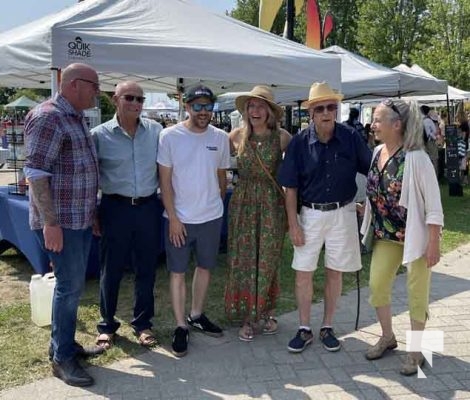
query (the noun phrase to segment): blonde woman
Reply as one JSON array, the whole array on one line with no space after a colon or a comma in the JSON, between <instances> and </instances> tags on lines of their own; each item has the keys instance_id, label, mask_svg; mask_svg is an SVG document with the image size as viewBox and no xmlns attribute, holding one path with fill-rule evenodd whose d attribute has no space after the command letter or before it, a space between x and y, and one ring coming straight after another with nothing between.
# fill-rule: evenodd
<instances>
[{"instance_id":1,"label":"blonde woman","mask_svg":"<svg viewBox=\"0 0 470 400\"><path fill-rule=\"evenodd\" d=\"M256 333L273 334L277 333L277 322L274 316L276 301L279 294L278 276L286 227L286 223L282 191L275 181L276 172L282 158L282 153L289 143L291 136L287 131L278 127L283 114L282 108L275 103L271 90L265 86L256 86L248 94L237 97L236 106L243 116L243 126L230 132L230 141L232 149L236 154L239 177L230 201L229 210L228 259L228 277L225 292L225 309L229 320L242 320L242 326L239 332L239 339L243 341L252 341Z\"/></svg>"},{"instance_id":2,"label":"blonde woman","mask_svg":"<svg viewBox=\"0 0 470 400\"><path fill-rule=\"evenodd\" d=\"M373 248L370 271L370 304L376 308L376 314L382 329L382 335L376 344L367 350L365 358L372 360L380 358L388 351L398 347L392 326L391 300L393 283L399 266L403 264L407 267L407 282L409 309L413 343L420 345L420 334L424 329L428 314L429 293L431 280L431 269L440 259L440 235L443 224L443 214L438 183L431 161L424 149L422 117L416 103L389 99L379 104L374 113L372 127L377 139L384 143L375 149L367 181L367 193L368 199L362 230L364 234L369 226L373 227L375 240ZM400 370L403 375L413 375L424 362L424 358L421 352L409 352Z\"/></svg>"}]
</instances>

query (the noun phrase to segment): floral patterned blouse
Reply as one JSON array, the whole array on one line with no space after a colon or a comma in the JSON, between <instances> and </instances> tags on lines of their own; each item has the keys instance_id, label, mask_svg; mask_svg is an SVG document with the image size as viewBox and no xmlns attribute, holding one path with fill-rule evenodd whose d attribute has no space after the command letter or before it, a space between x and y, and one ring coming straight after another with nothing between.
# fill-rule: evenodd
<instances>
[{"instance_id":1,"label":"floral patterned blouse","mask_svg":"<svg viewBox=\"0 0 470 400\"><path fill-rule=\"evenodd\" d=\"M367 195L371 204L373 216L374 234L375 238L395 241L404 242L405 238L406 208L399 205L403 177L405 157L405 151L400 147L387 161L382 170L379 169L378 162L382 150L378 151L372 163L367 179Z\"/></svg>"}]
</instances>

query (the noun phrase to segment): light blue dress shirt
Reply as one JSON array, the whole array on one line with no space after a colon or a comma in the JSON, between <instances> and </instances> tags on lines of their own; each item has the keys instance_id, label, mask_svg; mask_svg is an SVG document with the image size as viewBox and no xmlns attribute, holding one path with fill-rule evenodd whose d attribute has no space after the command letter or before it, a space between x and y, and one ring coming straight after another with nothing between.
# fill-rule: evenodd
<instances>
[{"instance_id":1,"label":"light blue dress shirt","mask_svg":"<svg viewBox=\"0 0 470 400\"><path fill-rule=\"evenodd\" d=\"M157 163L157 156L159 136L162 126L158 123L150 119L140 118L137 130L133 138L121 128L115 115L113 119L92 129L92 133L98 156L100 176L100 187L103 194L117 194L128 197L146 197L156 193L158 186Z\"/></svg>"}]
</instances>

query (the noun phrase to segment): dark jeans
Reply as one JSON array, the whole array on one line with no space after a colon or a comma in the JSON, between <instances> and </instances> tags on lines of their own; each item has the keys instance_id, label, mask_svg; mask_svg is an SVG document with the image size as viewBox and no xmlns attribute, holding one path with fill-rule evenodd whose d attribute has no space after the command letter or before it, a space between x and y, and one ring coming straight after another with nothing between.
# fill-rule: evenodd
<instances>
[{"instance_id":1,"label":"dark jeans","mask_svg":"<svg viewBox=\"0 0 470 400\"><path fill-rule=\"evenodd\" d=\"M99 217L102 235L100 253L101 272L100 285L100 308L102 320L97 326L98 332L111 334L116 332L121 324L114 318L116 313L120 283L125 270L130 264L133 268L135 275L134 298L134 312L131 324L136 332L152 328L151 320L154 315L154 294L155 274L158 258L159 228L159 217L156 196L150 200L140 205L132 205L121 200L104 195L99 208Z\"/></svg>"},{"instance_id":2,"label":"dark jeans","mask_svg":"<svg viewBox=\"0 0 470 400\"><path fill-rule=\"evenodd\" d=\"M36 230L34 231L42 247L48 254L54 266L54 272L56 279L56 283L53 298L51 342L54 353L54 360L57 362L63 362L74 358L76 350L76 346L74 345L79 298L84 288L86 272L91 244L92 236L92 230L90 228L83 230L79 230L63 229L63 249L60 253L56 253L45 250L44 243L44 238L42 230Z\"/></svg>"}]
</instances>

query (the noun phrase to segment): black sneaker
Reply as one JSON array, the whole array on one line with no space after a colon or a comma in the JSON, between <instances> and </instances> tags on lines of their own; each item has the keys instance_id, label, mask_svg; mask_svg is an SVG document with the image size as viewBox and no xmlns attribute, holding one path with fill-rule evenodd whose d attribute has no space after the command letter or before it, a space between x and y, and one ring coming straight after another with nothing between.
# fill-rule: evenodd
<instances>
[{"instance_id":1,"label":"black sneaker","mask_svg":"<svg viewBox=\"0 0 470 400\"><path fill-rule=\"evenodd\" d=\"M325 327L320 329L320 334L319 336L324 348L329 351L334 352L338 351L341 347L341 343L339 341L336 337L332 328L330 327Z\"/></svg>"},{"instance_id":2,"label":"black sneaker","mask_svg":"<svg viewBox=\"0 0 470 400\"><path fill-rule=\"evenodd\" d=\"M187 328L177 327L174 332L173 336L172 345L172 352L175 356L179 357L183 357L187 354L187 350L189 338L189 332Z\"/></svg>"},{"instance_id":3,"label":"black sneaker","mask_svg":"<svg viewBox=\"0 0 470 400\"><path fill-rule=\"evenodd\" d=\"M223 332L221 328L211 322L205 315L206 314L202 314L197 318L193 320L189 314L187 320L188 325L210 336L215 337L219 337L223 336Z\"/></svg>"},{"instance_id":4,"label":"black sneaker","mask_svg":"<svg viewBox=\"0 0 470 400\"><path fill-rule=\"evenodd\" d=\"M311 330L301 329L300 328L297 332L296 336L292 339L290 341L288 345L288 350L289 352L298 353L302 352L308 345L312 343L313 339L313 334Z\"/></svg>"}]
</instances>

